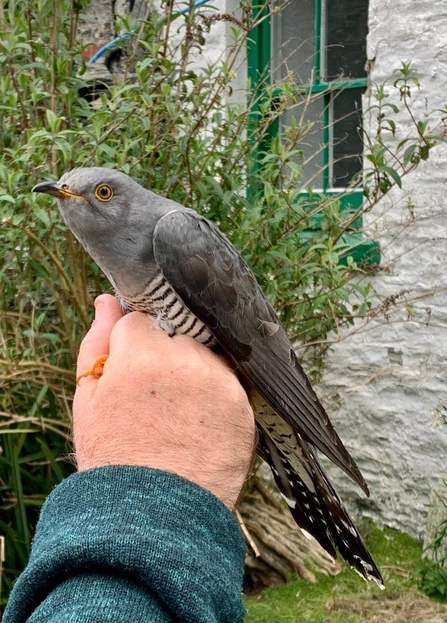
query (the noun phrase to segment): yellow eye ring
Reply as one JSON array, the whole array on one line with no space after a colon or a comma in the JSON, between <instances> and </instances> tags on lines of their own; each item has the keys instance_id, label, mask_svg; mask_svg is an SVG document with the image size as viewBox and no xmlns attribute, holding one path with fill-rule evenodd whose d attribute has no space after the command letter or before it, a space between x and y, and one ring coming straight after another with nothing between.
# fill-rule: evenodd
<instances>
[{"instance_id":1,"label":"yellow eye ring","mask_svg":"<svg viewBox=\"0 0 447 623\"><path fill-rule=\"evenodd\" d=\"M112 188L109 184L101 183L95 189L94 193L96 198L101 201L106 202L112 199L114 193Z\"/></svg>"}]
</instances>

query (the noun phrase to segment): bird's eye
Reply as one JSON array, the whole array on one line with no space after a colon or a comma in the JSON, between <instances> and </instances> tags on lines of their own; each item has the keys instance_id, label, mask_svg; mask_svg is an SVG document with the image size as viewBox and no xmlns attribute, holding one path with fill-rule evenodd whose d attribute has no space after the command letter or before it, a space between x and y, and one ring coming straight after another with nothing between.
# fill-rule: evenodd
<instances>
[{"instance_id":1,"label":"bird's eye","mask_svg":"<svg viewBox=\"0 0 447 623\"><path fill-rule=\"evenodd\" d=\"M66 184L62 184L61 187L63 189L68 189L68 185Z\"/></svg>"},{"instance_id":2,"label":"bird's eye","mask_svg":"<svg viewBox=\"0 0 447 623\"><path fill-rule=\"evenodd\" d=\"M113 196L113 190L111 186L107 184L103 183L104 184L99 184L95 189L94 193L97 199L101 201L109 201Z\"/></svg>"}]
</instances>

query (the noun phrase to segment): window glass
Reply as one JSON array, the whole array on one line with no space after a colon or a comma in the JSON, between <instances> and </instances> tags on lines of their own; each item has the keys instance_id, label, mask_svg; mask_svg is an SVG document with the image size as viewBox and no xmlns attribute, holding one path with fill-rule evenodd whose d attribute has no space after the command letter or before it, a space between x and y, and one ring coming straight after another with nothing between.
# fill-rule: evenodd
<instances>
[{"instance_id":1,"label":"window glass","mask_svg":"<svg viewBox=\"0 0 447 623\"><path fill-rule=\"evenodd\" d=\"M361 128L362 124L362 116L361 99L364 88L357 88L335 92L332 98L333 122L330 127L331 131L332 159L331 174L333 187L347 187L355 175L362 171L362 159L363 145Z\"/></svg>"},{"instance_id":2,"label":"window glass","mask_svg":"<svg viewBox=\"0 0 447 623\"><path fill-rule=\"evenodd\" d=\"M284 114L281 121L285 125L291 125L292 117L296 119L298 124L307 124L303 132L303 136L299 146L303 153L303 158L297 161L302 167L303 165L306 185L317 188L321 188L323 184L323 155L324 151L323 132L323 112L324 102L322 97L311 97L307 96L301 100L298 104Z\"/></svg>"},{"instance_id":3,"label":"window glass","mask_svg":"<svg viewBox=\"0 0 447 623\"><path fill-rule=\"evenodd\" d=\"M288 125L292 116L309 124L313 124L300 146L304 153L304 170L307 184L318 190L328 185L333 188L343 188L348 186L354 176L362 171L361 96L365 89L349 83L353 79L365 78L366 46L368 19L368 0L291 0L281 8L281 13L272 17L272 78L277 83L291 72L295 74L298 85L306 85L307 95L300 104L283 115L281 122ZM322 82L341 81L323 94L321 90L319 75ZM329 124L329 132L324 132L324 121ZM318 25L320 38L316 38L315 30ZM315 49L319 41L321 50ZM321 66L316 66L319 57ZM329 138L329 144L323 142ZM324 115L325 108L329 113ZM325 166L327 170L323 176Z\"/></svg>"},{"instance_id":4,"label":"window glass","mask_svg":"<svg viewBox=\"0 0 447 623\"><path fill-rule=\"evenodd\" d=\"M278 81L286 77L289 71L294 72L299 83L307 83L311 82L315 61L314 23L315 17L315 0L291 0L290 2L281 4L281 13L272 16L272 73L274 81Z\"/></svg>"},{"instance_id":5,"label":"window glass","mask_svg":"<svg viewBox=\"0 0 447 623\"><path fill-rule=\"evenodd\" d=\"M327 80L333 80L341 77L358 78L366 76L365 66L366 56L366 42L368 26L368 0L327 0L325 10L325 44L327 76ZM301 1L293 0L293 4L301 4Z\"/></svg>"}]
</instances>

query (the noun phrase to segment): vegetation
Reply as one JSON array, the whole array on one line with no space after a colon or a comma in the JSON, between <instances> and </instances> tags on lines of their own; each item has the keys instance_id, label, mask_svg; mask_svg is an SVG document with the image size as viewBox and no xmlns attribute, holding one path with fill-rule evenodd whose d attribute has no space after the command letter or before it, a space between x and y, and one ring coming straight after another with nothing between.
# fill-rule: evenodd
<instances>
[{"instance_id":1,"label":"vegetation","mask_svg":"<svg viewBox=\"0 0 447 623\"><path fill-rule=\"evenodd\" d=\"M347 567L336 577L321 576L316 584L311 584L300 578L295 579L284 585L266 589L260 594L245 599L248 612L246 623L297 623L383 623L444 623L447 615L447 606L426 598L418 589L418 579L414 572L420 565L422 546L418 541L393 529L380 530L372 524L365 523L362 527L370 551L383 572L386 587L383 592L374 584L365 582Z\"/></svg>"},{"instance_id":2,"label":"vegetation","mask_svg":"<svg viewBox=\"0 0 447 623\"><path fill-rule=\"evenodd\" d=\"M435 514L436 519L432 524L431 529L425 537L428 541L428 545L425 552L426 556L417 568L416 573L421 590L429 596L440 600L447 601L447 520L445 517L447 502L439 493L432 501L434 508L441 512L443 519L437 514ZM438 525L435 524L439 521Z\"/></svg>"},{"instance_id":3,"label":"vegetation","mask_svg":"<svg viewBox=\"0 0 447 623\"><path fill-rule=\"evenodd\" d=\"M366 268L355 263L345 233L361 227L362 210L371 210L377 201L422 159L426 159L437 140L425 119L423 123L408 115L412 132L398 138L393 116L410 111L408 99L416 80L412 68L404 65L389 88L398 88L402 95L402 110L387 104L387 88L377 87L374 115L378 132L365 139L370 167L365 178L365 206L354 214L342 212L340 199L317 199L310 208L299 193L306 185L301 165L301 146L309 130L296 123L266 143L268 126L300 97L292 81L285 84L279 101L273 89L248 87L241 104L227 98L233 84L238 56L256 19L244 2L241 20L216 13L211 17L195 9L179 19L170 2L135 26L130 19L120 27L136 34L129 38L121 80L96 95L87 79L77 27L82 4L61 0L41 0L10 3L7 11L0 0L0 203L1 207L0 306L0 489L2 493L0 531L7 538L3 601L13 580L26 563L32 534L40 506L52 487L72 470L70 455L70 407L74 386L74 360L81 337L89 325L93 297L110 287L62 224L54 201L29 193L34 184L77 166L108 166L122 169L148 187L196 209L217 223L240 249L295 339L304 345L309 371L318 371L329 333L359 317L381 313L381 304L374 308ZM218 20L231 19L233 39L226 58L214 63L191 63L194 54L206 46L207 31ZM314 227L318 213L321 227Z\"/></svg>"}]
</instances>

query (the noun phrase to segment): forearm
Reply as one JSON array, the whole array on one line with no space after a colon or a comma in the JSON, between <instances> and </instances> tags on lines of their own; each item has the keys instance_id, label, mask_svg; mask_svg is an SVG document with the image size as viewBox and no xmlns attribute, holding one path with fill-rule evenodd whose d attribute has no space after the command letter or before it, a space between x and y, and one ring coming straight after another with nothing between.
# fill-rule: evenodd
<instances>
[{"instance_id":1,"label":"forearm","mask_svg":"<svg viewBox=\"0 0 447 623\"><path fill-rule=\"evenodd\" d=\"M241 589L245 547L236 521L222 503L209 492L173 474L140 467L109 466L75 474L62 483L52 492L42 510L28 566L17 582L4 616L4 623L37 622L129 622L136 623L140 621L208 623L233 623L243 620L244 613L241 596Z\"/></svg>"}]
</instances>

